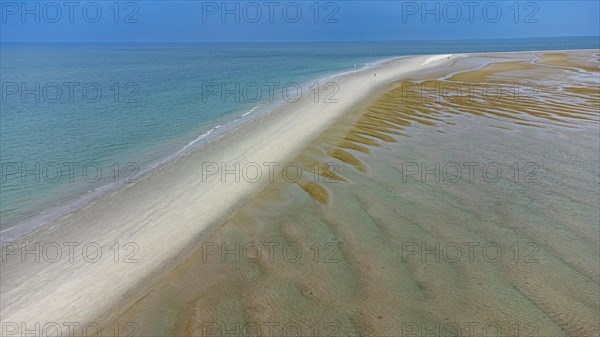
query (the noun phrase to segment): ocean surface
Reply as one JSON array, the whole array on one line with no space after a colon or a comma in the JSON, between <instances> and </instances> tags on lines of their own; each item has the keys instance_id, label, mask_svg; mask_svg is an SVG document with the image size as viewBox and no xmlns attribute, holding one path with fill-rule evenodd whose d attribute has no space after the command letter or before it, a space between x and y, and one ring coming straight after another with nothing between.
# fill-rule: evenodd
<instances>
[{"instance_id":1,"label":"ocean surface","mask_svg":"<svg viewBox=\"0 0 600 337\"><path fill-rule=\"evenodd\" d=\"M379 60L405 55L537 50L591 49L600 47L598 37L501 40L380 42L280 44L2 44L0 51L0 68L2 87L0 118L0 230L35 222L41 223L82 204L105 190L122 183L133 183L143 172L169 160L233 127L267 111L276 104L293 100L300 95L314 95L310 87L314 83L327 84L327 77L337 73L359 69Z\"/></svg>"}]
</instances>

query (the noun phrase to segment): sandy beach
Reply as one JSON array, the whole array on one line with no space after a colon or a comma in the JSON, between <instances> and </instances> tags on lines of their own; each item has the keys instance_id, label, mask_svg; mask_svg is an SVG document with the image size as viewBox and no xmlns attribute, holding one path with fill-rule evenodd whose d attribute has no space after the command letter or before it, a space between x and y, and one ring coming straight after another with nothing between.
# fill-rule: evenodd
<instances>
[{"instance_id":1,"label":"sandy beach","mask_svg":"<svg viewBox=\"0 0 600 337\"><path fill-rule=\"evenodd\" d=\"M297 102L286 106L246 125L176 162L165 165L136 183L105 195L88 206L50 224L14 243L20 247L21 242L44 243L65 242L96 243L105 256L93 264L77 257L73 262L63 259L56 263L39 262L22 263L19 254L8 258L3 265L2 316L6 322L62 322L69 321L88 322L117 304L124 307L136 300L159 275L173 268L185 254L185 250L201 240L203 231L210 227L222 224L242 205L265 187L269 180L268 166L263 166L265 173L258 181L252 182L231 177L223 182L219 174L202 179L202 163L226 163L230 169L236 163L243 165L250 163L286 163L295 157L313 140L336 121L346 110L367 97L377 87L406 74L427 68L448 65L450 60L431 62L427 66L421 65L431 56L420 56L388 62L372 69L333 79L339 86L339 102L333 104L315 103L312 95L307 95ZM116 242L123 244L133 242L139 247L136 263L115 263L109 247ZM21 296L23 289L28 289L26 297Z\"/></svg>"},{"instance_id":2,"label":"sandy beach","mask_svg":"<svg viewBox=\"0 0 600 337\"><path fill-rule=\"evenodd\" d=\"M588 163L598 159L598 89L597 82L599 51L588 51L426 55L403 57L327 80L339 87L335 103L316 102L313 92L249 122L177 160L161 166L136 182L111 191L85 206L12 242L4 242L0 315L10 330L25 321L27 325L72 322L100 322L105 336L115 334L108 328L116 324L122 336L134 321L136 336L203 336L223 334L222 326L265 334L265 322L278 322L279 328L291 322L313 336L334 334L388 336L429 324L495 323L541 336L592 336L598 334L598 209L598 194L588 186L590 179L597 184L598 168ZM528 185L502 178L499 184L424 184L416 170L405 182L408 163L473 162L540 163L541 177L563 182L571 187L556 190L550 182ZM493 242L501 244L507 256L514 244L536 243L539 262L532 266L506 258L498 262L424 264L417 258L405 262L406 243ZM250 247L242 262L222 258L223 242L230 248L251 243L296 243L313 261L267 260ZM21 248L46 247L54 257L54 244L61 246L63 256L56 261L23 259ZM465 91L419 91L449 83L465 85ZM66 259L67 243L74 247L73 258ZM557 281L551 288L542 288L548 278ZM506 204L497 204L492 197L500 195ZM510 94L496 94L499 87L506 88ZM538 206L522 206L523 198ZM321 96L331 92L319 87Z\"/></svg>"}]
</instances>

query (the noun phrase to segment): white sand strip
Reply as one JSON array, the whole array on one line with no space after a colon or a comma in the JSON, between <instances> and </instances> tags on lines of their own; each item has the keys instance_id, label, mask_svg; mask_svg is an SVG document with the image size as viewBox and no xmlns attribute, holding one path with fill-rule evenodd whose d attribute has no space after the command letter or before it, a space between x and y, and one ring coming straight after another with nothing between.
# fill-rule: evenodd
<instances>
[{"instance_id":1,"label":"white sand strip","mask_svg":"<svg viewBox=\"0 0 600 337\"><path fill-rule=\"evenodd\" d=\"M189 247L202 239L201 234L208 226L221 224L243 204L267 185L269 180L264 162L284 163L294 158L313 140L336 121L345 111L366 98L377 88L409 73L427 68L448 66L453 60L444 54L444 58L426 56L406 57L382 63L376 67L332 78L329 82L336 82L340 91L334 96L339 103L324 103L322 98L331 93L331 88L320 93L320 102L315 104L313 92L305 93L300 101L287 105L254 120L177 160L156 169L137 182L108 193L92 203L24 237L28 249L35 249L35 243L55 242L62 247L62 256L56 263L49 263L43 256L38 264L32 254L26 255L23 263L20 251L2 261L0 315L4 323L26 323L28 328L33 328L35 324L77 322L82 325L90 322L109 310L115 315L142 296L151 284L165 272L175 267ZM247 163L255 162L265 169L260 180L254 183L241 179L238 183L231 174L224 183L217 174L202 182L202 163L226 163L231 168L237 161L243 166ZM92 242L101 247L102 257L96 262L87 262L82 257L81 247ZM124 247L127 242L133 242L140 250L132 257L140 262L124 263L124 259L134 251L134 246ZM71 262L69 258L67 242L79 243ZM118 262L115 262L115 241L120 244ZM49 248L48 255L54 256L55 249ZM93 258L95 249L91 247L88 252Z\"/></svg>"},{"instance_id":2,"label":"white sand strip","mask_svg":"<svg viewBox=\"0 0 600 337\"><path fill-rule=\"evenodd\" d=\"M437 55L430 57L423 62L422 65L427 65L433 62L442 60L446 59L447 60L453 55L451 54L440 54L442 55Z\"/></svg>"}]
</instances>

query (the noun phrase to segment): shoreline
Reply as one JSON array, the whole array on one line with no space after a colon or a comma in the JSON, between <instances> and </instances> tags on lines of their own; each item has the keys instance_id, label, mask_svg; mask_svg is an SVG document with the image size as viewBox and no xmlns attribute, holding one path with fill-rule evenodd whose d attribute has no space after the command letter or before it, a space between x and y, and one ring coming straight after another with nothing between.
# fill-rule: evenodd
<instances>
[{"instance_id":1,"label":"shoreline","mask_svg":"<svg viewBox=\"0 0 600 337\"><path fill-rule=\"evenodd\" d=\"M89 205L108 192L117 190L127 183L119 182L113 182L70 196L66 196L59 201L36 211L30 211L34 214L18 219L7 228L0 230L0 244L15 241L22 237L34 232L48 224ZM140 180L162 166L178 160L184 156L214 141L225 134L233 132L256 119L269 114L291 104L280 98L272 102L257 102L255 107L249 111L241 112L235 117L224 124L219 124L209 129L203 130L193 138L188 139L187 144L173 149L172 153L164 155L149 162L138 174ZM315 82L320 82L375 68L387 63L403 59L426 55L403 55L378 60L366 63L361 68L345 70L341 72L325 75L307 80L301 83L302 90L308 89L308 86ZM482 52L458 54L454 55L467 55L471 56L522 53L530 53L597 50L593 48L588 49L551 49L520 51ZM434 58L450 54L425 54Z\"/></svg>"},{"instance_id":2,"label":"shoreline","mask_svg":"<svg viewBox=\"0 0 600 337\"><path fill-rule=\"evenodd\" d=\"M66 196L58 202L48 205L37 211L30 211L35 214L18 219L7 228L0 230L0 244L12 242L35 231L40 228L94 202L104 194L122 188L127 183L121 182L111 182L71 196ZM234 117L222 124L218 124L210 129L198 130L199 134L195 134L194 138L187 138L185 145L174 148L172 152L157 158L147 163L137 175L139 180L162 166L178 160L184 156L214 141L223 135L234 132L239 128L250 122L285 106L294 104L279 98L271 102L267 101L256 102L259 104L248 111L242 110ZM356 69L350 68L341 72L333 73L303 81L299 84L303 91L309 92L309 86L315 83L319 83L339 77L367 70L381 65L388 62L412 56L413 55L387 58L365 63L361 67Z\"/></svg>"},{"instance_id":3,"label":"shoreline","mask_svg":"<svg viewBox=\"0 0 600 337\"><path fill-rule=\"evenodd\" d=\"M2 316L5 321L20 322L50 322L73 321L88 322L108 311L116 304L123 304L123 298L133 301L146 290L152 279L177 265L185 251L205 235L208 228L224 223L238 208L269 184L265 176L258 183L240 182L200 181L199 169L203 163L244 163L285 162L292 159L349 109L369 96L374 90L409 73L445 65L448 61L433 62L424 67L422 63L432 56L426 55L389 60L375 67L333 77L339 82L339 102L335 104L313 103L310 97L304 97L294 105L285 105L244 124L233 132L221 135L205 145L157 168L134 184L109 191L89 204L18 239L14 243L37 242L93 242L106 253L115 242L123 244L134 242L139 248L139 262L134 264L116 263L109 258L91 264L84 261L49 263L5 263L3 270ZM40 287L29 291L25 299L21 293L23 276Z\"/></svg>"},{"instance_id":4,"label":"shoreline","mask_svg":"<svg viewBox=\"0 0 600 337\"><path fill-rule=\"evenodd\" d=\"M18 243L76 242L83 245L92 241L108 256L94 263L77 259L73 262L63 260L56 263L20 263L15 260L3 266L2 318L8 322L106 322L139 300L165 273L177 268L197 244L211 235L210 230L224 224L243 206L272 183L264 175L256 182L228 180L224 182L215 173L205 182L202 173L205 163L226 163L229 169L233 163L264 163L269 162L288 163L299 155L317 138L351 112L355 113L382 90L392 84L420 72L437 75L449 72L447 68L457 61L481 54L456 54L424 65L437 55L404 56L384 62L376 67L334 77L339 83L339 102L335 104L314 103L311 97L303 97L298 103L281 106L242 125L231 132L220 135L203 146L192 150L176 160L161 165L134 184L110 191L84 207L19 239ZM129 264L114 261L110 247L116 242L122 246L133 242L138 248L137 263ZM121 250L122 255L132 252Z\"/></svg>"}]
</instances>

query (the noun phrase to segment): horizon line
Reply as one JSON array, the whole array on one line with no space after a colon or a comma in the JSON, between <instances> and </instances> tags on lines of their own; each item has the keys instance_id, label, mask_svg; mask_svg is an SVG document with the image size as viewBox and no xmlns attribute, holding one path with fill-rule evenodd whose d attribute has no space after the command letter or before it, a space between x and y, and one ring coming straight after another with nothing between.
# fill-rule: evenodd
<instances>
[{"instance_id":1,"label":"horizon line","mask_svg":"<svg viewBox=\"0 0 600 337\"><path fill-rule=\"evenodd\" d=\"M139 41L135 40L131 41L49 41L42 40L26 41L19 40L7 41L0 40L0 44L11 43L62 43L66 44L87 43L100 43L104 44L111 43L119 44L130 43L154 43L158 44L195 43L225 43L246 43L250 44L255 43L292 43L332 43L383 42L429 42L452 41L477 41L514 40L560 38L598 38L600 41L600 35L575 35L573 36L548 36L526 37L511 37L489 38L457 39L413 39L391 40L317 40L295 41L262 41L258 40L254 41L204 41L200 40L178 41Z\"/></svg>"}]
</instances>

